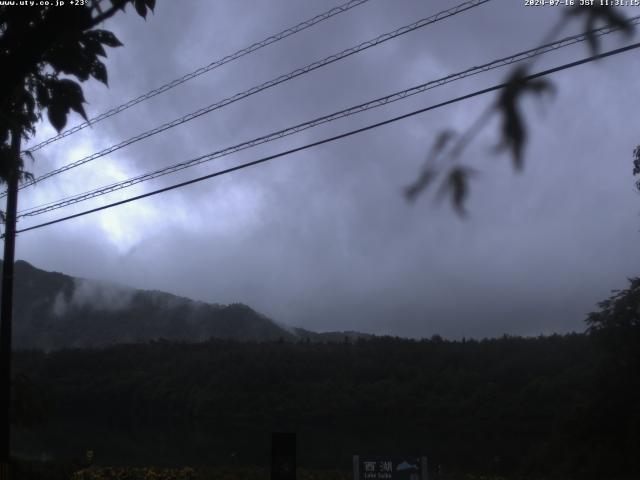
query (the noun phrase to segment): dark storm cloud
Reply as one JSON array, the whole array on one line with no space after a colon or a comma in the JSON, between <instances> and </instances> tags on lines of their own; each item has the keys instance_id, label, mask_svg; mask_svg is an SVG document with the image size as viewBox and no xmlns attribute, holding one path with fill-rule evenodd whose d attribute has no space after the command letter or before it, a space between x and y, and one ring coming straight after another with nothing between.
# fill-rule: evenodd
<instances>
[{"instance_id":1,"label":"dark storm cloud","mask_svg":"<svg viewBox=\"0 0 640 480\"><path fill-rule=\"evenodd\" d=\"M526 335L583 329L584 314L637 271L638 200L630 175L631 151L640 140L631 120L640 107L640 98L632 93L632 81L640 72L627 55L553 77L559 92L554 99L526 104L531 127L524 174L514 175L509 158L492 154L499 125L492 121L463 158L481 172L472 185L468 219L462 220L428 194L410 206L402 199L402 188L414 178L436 133L445 126L464 130L494 97L479 98L270 163L95 215L20 235L17 254L43 268L150 289L160 289L210 302L244 302L280 321L317 330L350 329L404 335L488 336L509 333ZM264 92L39 185L22 198L23 205L46 201L190 158L537 45L559 15L551 9L526 9L518 2L496 1L410 34ZM95 114L333 6L335 2L247 1L226 2L161 2L146 23L131 13L110 24L126 46L109 54L110 88L87 86L88 110ZM206 75L41 151L34 169L42 173L318 59L451 6L454 2L374 1ZM487 86L503 78L507 70L459 82L397 104L316 129L109 196L105 202L295 146ZM585 47L551 55L537 64L541 67L584 56ZM98 200L68 212L100 204Z\"/></svg>"}]
</instances>

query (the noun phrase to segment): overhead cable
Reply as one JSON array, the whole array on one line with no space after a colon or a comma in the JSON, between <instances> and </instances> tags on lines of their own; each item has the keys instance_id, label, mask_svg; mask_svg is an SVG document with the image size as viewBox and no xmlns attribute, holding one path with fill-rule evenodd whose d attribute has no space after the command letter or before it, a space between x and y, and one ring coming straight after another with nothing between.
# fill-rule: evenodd
<instances>
[{"instance_id":1,"label":"overhead cable","mask_svg":"<svg viewBox=\"0 0 640 480\"><path fill-rule=\"evenodd\" d=\"M79 166L106 155L137 142L187 122L257 93L285 82L352 55L397 37L489 2L490 0L469 0L457 6L405 26L330 56L256 86L215 103L131 138L42 175L21 185L21 189ZM5 195L5 191L0 197Z\"/></svg>"},{"instance_id":2,"label":"overhead cable","mask_svg":"<svg viewBox=\"0 0 640 480\"><path fill-rule=\"evenodd\" d=\"M179 163L88 191L22 210L18 214L18 218L34 216L55 210L135 185L153 179L176 172L262 144L276 140L332 121L386 105L446 84L501 67L507 66L522 61L582 42L594 36L603 36L617 31L620 27L608 26L588 32L567 37L552 43L495 60L485 64L469 68L463 71L434 80L327 115L274 132L210 153ZM631 24L640 23L640 15L629 20Z\"/></svg>"},{"instance_id":3,"label":"overhead cable","mask_svg":"<svg viewBox=\"0 0 640 480\"><path fill-rule=\"evenodd\" d=\"M271 155L246 163L159 189L105 205L21 229L15 233L22 233L41 228L118 206L197 183L213 178L263 163L295 153L371 130L386 125L429 111L502 89L508 86L510 82L504 82L499 84L420 109L357 129L275 154ZM523 77L521 81L525 82L594 61L640 48L640 43L636 43L627 46L599 54Z\"/></svg>"},{"instance_id":4,"label":"overhead cable","mask_svg":"<svg viewBox=\"0 0 640 480\"><path fill-rule=\"evenodd\" d=\"M334 16L347 11L370 0L350 0L343 4L264 39L208 64L137 97L64 131L33 146L28 149L32 153L52 143L113 116L126 110L140 103L163 93L171 89L201 75L247 55L317 24Z\"/></svg>"}]
</instances>

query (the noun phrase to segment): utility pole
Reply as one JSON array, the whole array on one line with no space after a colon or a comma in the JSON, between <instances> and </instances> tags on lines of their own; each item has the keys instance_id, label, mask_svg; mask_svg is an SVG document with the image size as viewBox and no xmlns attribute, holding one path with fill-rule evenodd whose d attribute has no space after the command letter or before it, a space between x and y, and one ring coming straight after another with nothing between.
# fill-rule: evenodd
<instances>
[{"instance_id":1,"label":"utility pole","mask_svg":"<svg viewBox=\"0 0 640 480\"><path fill-rule=\"evenodd\" d=\"M10 423L11 389L11 345L13 302L13 285L17 204L21 138L20 130L16 127L12 132L11 150L15 162L8 179L8 191L5 218L4 251L2 274L2 286L0 308L0 460L0 480L8 480L11 446Z\"/></svg>"}]
</instances>

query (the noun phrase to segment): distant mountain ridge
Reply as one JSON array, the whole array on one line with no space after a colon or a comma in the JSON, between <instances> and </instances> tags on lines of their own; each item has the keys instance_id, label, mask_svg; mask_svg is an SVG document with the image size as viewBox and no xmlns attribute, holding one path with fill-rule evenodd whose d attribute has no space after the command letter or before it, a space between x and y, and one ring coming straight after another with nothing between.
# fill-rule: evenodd
<instances>
[{"instance_id":1,"label":"distant mountain ridge","mask_svg":"<svg viewBox=\"0 0 640 480\"><path fill-rule=\"evenodd\" d=\"M13 345L15 349L32 349L55 350L63 348L92 348L124 343L145 342L162 339L174 341L195 342L216 338L244 341L337 341L372 336L355 332L338 332L318 333L303 329L282 326L246 305L239 303L225 305L204 303L164 292L140 290L100 281L73 277L60 273L41 270L25 261L20 260L15 262Z\"/></svg>"}]
</instances>

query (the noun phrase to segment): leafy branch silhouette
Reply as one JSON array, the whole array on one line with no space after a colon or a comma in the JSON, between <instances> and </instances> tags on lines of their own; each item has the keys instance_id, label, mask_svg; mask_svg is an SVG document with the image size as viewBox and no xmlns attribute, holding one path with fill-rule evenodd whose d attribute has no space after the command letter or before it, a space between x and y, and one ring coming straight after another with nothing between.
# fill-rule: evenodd
<instances>
[{"instance_id":1,"label":"leafy branch silhouette","mask_svg":"<svg viewBox=\"0 0 640 480\"><path fill-rule=\"evenodd\" d=\"M139 15L146 18L147 12L154 9L156 0L94 0L73 8L15 8L8 6L0 6L0 69L3 73L0 77L0 175L0 183L6 182L16 172L22 180L33 178L24 170L23 160L11 152L9 140L17 135L26 139L35 134L35 127L45 111L50 124L60 132L66 125L68 116L72 110L87 119L84 107L86 102L80 83L92 78L108 86L107 68L100 58L106 56L105 47L113 48L123 45L114 34L95 27L132 4ZM111 4L102 10L101 4Z\"/></svg>"},{"instance_id":2,"label":"leafy branch silhouette","mask_svg":"<svg viewBox=\"0 0 640 480\"><path fill-rule=\"evenodd\" d=\"M0 109L0 184L7 183L16 176L19 181L34 181L34 176L25 169L23 157L27 157L34 161L32 153L24 150L17 156L11 144L17 137L26 139L35 134L37 122L41 120L45 111L52 126L59 132L65 127L71 110L77 113L84 119L88 118L84 108L86 101L80 83L94 78L108 87L108 76L106 67L101 58L107 57L105 47L114 48L123 45L112 32L96 28L101 23L132 4L139 15L146 19L147 12L155 9L155 0L108 0L111 5L103 10L101 5L105 0L93 0L70 9L62 8L14 8L6 5L0 6ZM0 223L6 220L4 212L0 210Z\"/></svg>"},{"instance_id":3,"label":"leafy branch silhouette","mask_svg":"<svg viewBox=\"0 0 640 480\"><path fill-rule=\"evenodd\" d=\"M432 185L439 183L437 197L448 195L455 211L462 217L466 214L465 204L470 190L469 181L477 172L469 167L460 164L459 159L464 151L493 115L500 116L500 141L494 150L498 152L509 151L514 169L520 173L524 166L524 152L528 137L527 125L520 106L523 98L528 95L541 96L546 93L555 94L555 86L548 80L540 79L526 80L534 61L530 61L513 69L499 95L465 132L459 135L450 129L446 129L437 134L421 172L415 180L405 188L404 194L408 201L413 202ZM629 38L634 32L633 24L615 7L595 5L591 6L575 6L567 9L557 25L545 36L544 44L556 38L573 18L582 19L583 29L590 52L596 55L600 50L600 37L593 31L601 25L617 27L622 34ZM640 175L640 145L634 150L634 175ZM640 190L640 179L635 184Z\"/></svg>"}]
</instances>

